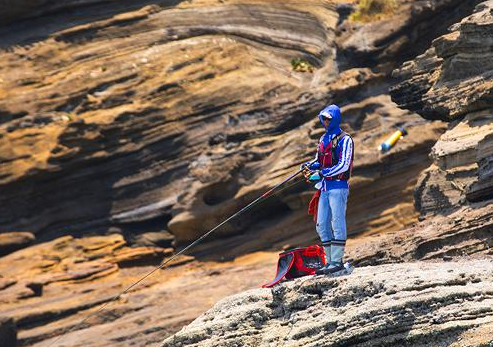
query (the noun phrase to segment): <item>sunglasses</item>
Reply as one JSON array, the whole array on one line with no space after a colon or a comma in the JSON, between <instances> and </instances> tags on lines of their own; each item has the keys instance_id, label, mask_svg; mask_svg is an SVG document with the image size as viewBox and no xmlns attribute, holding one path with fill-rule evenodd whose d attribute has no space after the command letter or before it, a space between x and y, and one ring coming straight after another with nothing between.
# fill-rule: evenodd
<instances>
[{"instance_id":1,"label":"sunglasses","mask_svg":"<svg viewBox=\"0 0 493 347\"><path fill-rule=\"evenodd\" d=\"M332 117L330 116L322 116L322 118L325 122L325 120L331 121Z\"/></svg>"}]
</instances>

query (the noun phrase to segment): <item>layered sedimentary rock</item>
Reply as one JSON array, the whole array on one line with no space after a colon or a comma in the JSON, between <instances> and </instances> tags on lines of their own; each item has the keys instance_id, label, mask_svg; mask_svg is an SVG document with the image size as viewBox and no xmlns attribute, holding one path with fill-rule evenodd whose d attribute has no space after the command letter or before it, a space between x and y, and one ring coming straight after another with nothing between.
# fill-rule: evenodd
<instances>
[{"instance_id":1,"label":"layered sedimentary rock","mask_svg":"<svg viewBox=\"0 0 493 347\"><path fill-rule=\"evenodd\" d=\"M437 39L426 53L407 63L394 73L402 81L391 89L391 96L400 106L412 109L427 118L442 118L450 121L448 129L432 148L431 155L434 163L422 173L415 190L415 205L421 213L421 222L411 228L352 241L349 253L351 258L361 264L377 264L417 259L440 259L449 260L453 257L480 254L493 255L492 233L493 229L493 173L491 163L492 158L493 110L489 101L492 85L490 79L491 42L480 38L489 37L493 27L492 2L488 0L477 7L475 13L453 26L451 33Z\"/></svg>"},{"instance_id":2,"label":"layered sedimentary rock","mask_svg":"<svg viewBox=\"0 0 493 347\"><path fill-rule=\"evenodd\" d=\"M415 60L406 63L394 74L405 81L392 90L391 95L396 102L403 107L417 111L424 117L435 119L454 120L462 117L468 113L489 109L491 102L491 76L493 69L491 63L491 42L492 26L491 9L493 5L491 1L485 1L476 7L475 13L467 17L452 27L450 32L434 40L431 48Z\"/></svg>"},{"instance_id":3,"label":"layered sedimentary rock","mask_svg":"<svg viewBox=\"0 0 493 347\"><path fill-rule=\"evenodd\" d=\"M412 227L393 232L376 234L349 240L347 259L359 265L373 265L397 262L419 260L449 261L455 258L460 258L466 256L478 257L493 256L493 238L491 237L493 229L493 213L491 205L486 204L482 206L465 206L445 215L438 215L428 218Z\"/></svg>"},{"instance_id":4,"label":"layered sedimentary rock","mask_svg":"<svg viewBox=\"0 0 493 347\"><path fill-rule=\"evenodd\" d=\"M406 48L419 40L402 30L395 32L391 25L360 24L354 32L378 30L378 36L359 64L341 57L359 49L345 43L365 42L342 33L346 27L340 6L325 2L309 2L219 1L182 2L100 1L96 4L80 1L73 11L55 12L47 6L43 16L27 12L18 15L29 19L0 28L0 231L32 230L38 241L55 240L1 258L0 297L2 309L17 324L19 344L45 346L48 340L64 334L65 343L72 346L104 346L145 345L164 339L226 295L261 285L273 275L277 254L253 255L227 262L223 261L266 247L277 249L316 241L314 226L305 212L312 191L299 182L218 232L217 236L235 236L204 243L194 249L197 262L189 263L189 257L179 259L183 266L154 274L152 278L79 327L75 325L100 305L107 302L171 254L174 243L189 240L207 230L295 170L312 155L322 131L314 115L330 101L342 105L345 129L353 135L357 149L348 214L349 233L385 233L410 226L418 218L411 197L418 174L431 164L427 154L444 129L443 122L429 122L412 112L398 109L388 96L389 72ZM447 257L451 254L472 253L489 247L476 228L469 233L480 240L474 244L449 242L451 252L439 249L440 239L415 249L422 239L407 240L398 257L391 243L355 259L374 264L382 253L385 261ZM407 18L407 27L432 39L430 28L430 11L440 11L444 27L470 5L439 1L402 2L407 10L387 19L396 24ZM406 127L410 134L389 154L380 155L376 148L398 125ZM316 67L313 74L293 71L290 60L302 57ZM483 175L486 179L491 157L480 152ZM432 4L426 12L417 8L427 4ZM477 182L480 192L487 179ZM380 63L378 53L390 60ZM56 237L67 234L84 238ZM111 236L89 236L109 232ZM472 220L463 221L465 229Z\"/></svg>"},{"instance_id":5,"label":"layered sedimentary rock","mask_svg":"<svg viewBox=\"0 0 493 347\"><path fill-rule=\"evenodd\" d=\"M9 233L4 233L0 234L0 256L8 254L32 244L35 239L34 234L27 232L11 232Z\"/></svg>"},{"instance_id":6,"label":"layered sedimentary rock","mask_svg":"<svg viewBox=\"0 0 493 347\"><path fill-rule=\"evenodd\" d=\"M411 195L418 172L428 166L428 150L442 131L441 123L430 124L415 114L398 110L386 95L390 83L387 72L357 66L347 70L347 65L338 60L338 8L335 3L315 2L302 6L297 2L272 3L235 1L223 3L210 0L178 3L160 2L138 7L131 1L114 6L112 1L85 4L70 11L47 14L36 19L12 24L1 29L0 132L0 231L27 230L36 234L40 241L68 234L119 232L129 241L137 240L142 232L172 233L178 242L194 239L256 197L313 155L321 130L315 118L316 112L331 101L343 105L344 128L353 134L357 149L353 180L356 193L352 194L348 219L350 234L372 229L395 230L411 224L416 218ZM272 221L281 222L294 211L301 229L307 225L306 208L309 193L297 198L308 187L301 185L244 217L226 224L216 236L252 231ZM395 125L407 126L412 136L403 140L392 154L379 156L377 146L392 131ZM314 74L292 71L290 60L302 57L315 66ZM382 38L406 39L404 33L397 34L388 26L378 30ZM414 18L410 23L426 23L428 16L413 15L413 6L406 5L405 15ZM401 21L402 13L393 22ZM280 230L271 231L279 236Z\"/></svg>"},{"instance_id":7,"label":"layered sedimentary rock","mask_svg":"<svg viewBox=\"0 0 493 347\"><path fill-rule=\"evenodd\" d=\"M10 325L5 324L5 329L10 328L17 336L20 345L33 344L64 332L75 326L84 314L88 314L88 310L111 300L137 277L141 276L143 270L136 271L131 269L146 269L150 265L154 266L171 254L172 249L147 248L143 247L129 248L121 235L87 237L79 240L68 236L57 239L51 242L27 248L1 258L0 263L0 303L3 315L11 318ZM133 312L149 305L142 302L134 304L121 300L97 319L78 327L82 328L113 321L124 314ZM174 265L184 264L192 259L182 255ZM181 322L189 320L186 315L177 315L177 321Z\"/></svg>"},{"instance_id":8,"label":"layered sedimentary rock","mask_svg":"<svg viewBox=\"0 0 493 347\"><path fill-rule=\"evenodd\" d=\"M473 11L475 5L482 1L478 0L463 1L459 0L413 1L401 0L395 2L395 10L393 15L387 15L377 21L364 22L346 21L342 23L338 30L338 46L341 52L341 59L345 64L358 66L362 64L370 66L378 65L383 69L395 67L394 62L403 62L414 57L428 49L433 39L443 34L451 24L454 24ZM373 8L377 7L378 2L374 2ZM342 15L350 11L340 11Z\"/></svg>"},{"instance_id":9,"label":"layered sedimentary rock","mask_svg":"<svg viewBox=\"0 0 493 347\"><path fill-rule=\"evenodd\" d=\"M492 56L493 15L492 17L493 2L487 1L477 6L475 13L453 26L451 32L435 40L431 48L415 60L406 63L394 74L403 81L391 90L392 98L401 106L417 112L428 119L442 119L451 121L448 130L433 147L431 155L435 164L427 170L420 180L416 194L416 203L422 213L444 213L462 205L468 205L476 203L491 204L493 197L493 170L491 164L492 157L493 111L492 105L493 75Z\"/></svg>"},{"instance_id":10,"label":"layered sedimentary rock","mask_svg":"<svg viewBox=\"0 0 493 347\"><path fill-rule=\"evenodd\" d=\"M475 261L455 263L408 263L375 267L359 268L349 277L329 278L323 276L304 278L276 286L272 289L257 289L223 299L212 308L178 333L163 342L162 347L199 346L320 346L361 346L403 345L417 347L445 345L456 346L490 346L493 339L493 274L490 261Z\"/></svg>"},{"instance_id":11,"label":"layered sedimentary rock","mask_svg":"<svg viewBox=\"0 0 493 347\"><path fill-rule=\"evenodd\" d=\"M467 196L468 200L473 201L485 200L489 196L493 196L492 184L493 178L493 134L489 132L484 138L479 141L476 154L478 166L478 179L473 184L468 187Z\"/></svg>"},{"instance_id":12,"label":"layered sedimentary rock","mask_svg":"<svg viewBox=\"0 0 493 347\"><path fill-rule=\"evenodd\" d=\"M491 14L493 3L489 1L479 5L474 13L452 27L451 33L437 39L426 53L407 63L393 74L402 81L391 89L391 97L402 107L410 108L427 118L440 118L450 121L448 129L432 148L430 156L434 163L422 173L415 190L415 206L421 213L420 222L410 228L385 234L376 234L350 242L350 258L361 264L377 264L419 259L438 259L449 260L455 257L468 255L493 254L493 193L492 158L493 110L488 100L492 85L487 76L491 75L489 42L478 38L489 37L493 22Z\"/></svg>"},{"instance_id":13,"label":"layered sedimentary rock","mask_svg":"<svg viewBox=\"0 0 493 347\"><path fill-rule=\"evenodd\" d=\"M0 336L1 346L16 346L12 343L17 335L18 346L45 346L53 342L58 335L65 335L56 345L85 346L113 346L146 345L153 342L158 343L187 324L222 298L235 292L252 288L267 282L272 274L276 259L274 254L252 254L227 263L211 262L190 262L191 257L180 256L164 271L158 271L116 301L109 302L154 268L172 250L140 247L130 248L121 235L86 237L78 240L68 236L22 250L0 258L0 302L2 316L0 320ZM86 319L105 303L106 308L90 319Z\"/></svg>"}]
</instances>

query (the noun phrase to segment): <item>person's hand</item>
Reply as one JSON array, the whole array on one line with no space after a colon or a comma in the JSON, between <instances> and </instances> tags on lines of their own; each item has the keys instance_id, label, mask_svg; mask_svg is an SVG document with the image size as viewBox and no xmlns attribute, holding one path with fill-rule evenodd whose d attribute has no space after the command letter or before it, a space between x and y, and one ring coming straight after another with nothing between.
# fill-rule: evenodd
<instances>
[{"instance_id":1,"label":"person's hand","mask_svg":"<svg viewBox=\"0 0 493 347\"><path fill-rule=\"evenodd\" d=\"M321 180L322 178L320 171L316 170L311 173L312 174L308 177L308 181L312 183L315 183Z\"/></svg>"},{"instance_id":2,"label":"person's hand","mask_svg":"<svg viewBox=\"0 0 493 347\"><path fill-rule=\"evenodd\" d=\"M318 170L320 167L320 163L318 161L312 162L308 161L301 165L300 168L302 170L306 168L307 168L311 171Z\"/></svg>"},{"instance_id":3,"label":"person's hand","mask_svg":"<svg viewBox=\"0 0 493 347\"><path fill-rule=\"evenodd\" d=\"M308 165L305 165L306 163L305 164L301 166L302 175L303 175L306 181L308 181L309 177L312 173L312 171L310 170Z\"/></svg>"}]
</instances>

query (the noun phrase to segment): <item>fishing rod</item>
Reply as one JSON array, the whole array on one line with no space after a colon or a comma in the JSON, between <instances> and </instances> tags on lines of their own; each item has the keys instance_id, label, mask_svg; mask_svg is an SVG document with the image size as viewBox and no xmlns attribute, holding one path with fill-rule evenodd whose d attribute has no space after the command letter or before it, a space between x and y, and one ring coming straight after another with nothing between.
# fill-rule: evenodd
<instances>
[{"instance_id":1,"label":"fishing rod","mask_svg":"<svg viewBox=\"0 0 493 347\"><path fill-rule=\"evenodd\" d=\"M306 166L314 162L315 160L301 166L297 172L291 175L280 183L270 189L253 201L201 236L184 248L169 258L151 271L129 286L119 294L110 299L96 310L96 311L90 314L77 324L72 327L64 334L59 336L49 344L46 347L50 347L54 345L68 334L84 324L89 319L97 315L110 304L120 298L158 270L165 268L167 264L171 263L174 259L197 244L220 227L249 209L259 202L271 196L274 191L293 179L305 170ZM301 180L284 188L280 192L283 190L301 182Z\"/></svg>"}]
</instances>

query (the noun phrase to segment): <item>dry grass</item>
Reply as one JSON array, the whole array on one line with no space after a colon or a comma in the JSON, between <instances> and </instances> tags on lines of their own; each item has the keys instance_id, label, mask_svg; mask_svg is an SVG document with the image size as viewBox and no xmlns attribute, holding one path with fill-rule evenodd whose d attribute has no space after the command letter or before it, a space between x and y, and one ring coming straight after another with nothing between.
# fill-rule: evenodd
<instances>
[{"instance_id":1,"label":"dry grass","mask_svg":"<svg viewBox=\"0 0 493 347\"><path fill-rule=\"evenodd\" d=\"M395 0L360 0L355 11L350 15L349 20L357 22L367 22L376 21L381 19L389 15L393 14L397 6Z\"/></svg>"}]
</instances>

